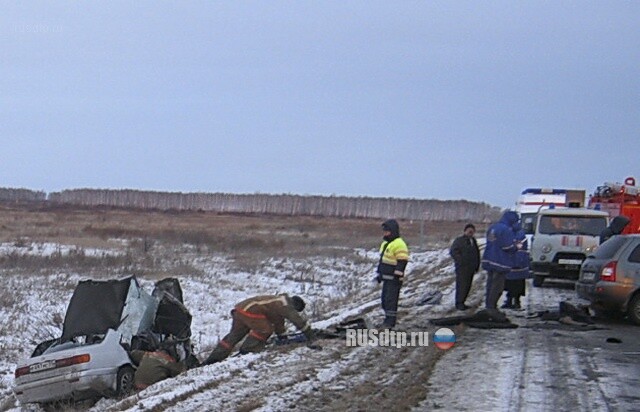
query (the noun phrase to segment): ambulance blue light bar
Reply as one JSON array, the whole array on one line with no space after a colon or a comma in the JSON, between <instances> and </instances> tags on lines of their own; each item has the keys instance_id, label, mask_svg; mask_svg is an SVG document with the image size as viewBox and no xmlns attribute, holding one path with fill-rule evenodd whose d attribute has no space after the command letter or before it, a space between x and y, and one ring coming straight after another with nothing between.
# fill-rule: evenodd
<instances>
[{"instance_id":1,"label":"ambulance blue light bar","mask_svg":"<svg viewBox=\"0 0 640 412\"><path fill-rule=\"evenodd\" d=\"M527 188L522 191L521 195L528 194L566 194L568 190L564 189L560 189L542 188Z\"/></svg>"}]
</instances>

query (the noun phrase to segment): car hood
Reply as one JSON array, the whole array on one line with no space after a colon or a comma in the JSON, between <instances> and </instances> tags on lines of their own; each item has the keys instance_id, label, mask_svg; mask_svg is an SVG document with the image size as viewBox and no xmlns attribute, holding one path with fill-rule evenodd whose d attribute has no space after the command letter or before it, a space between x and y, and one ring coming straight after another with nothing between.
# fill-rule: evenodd
<instances>
[{"instance_id":1,"label":"car hood","mask_svg":"<svg viewBox=\"0 0 640 412\"><path fill-rule=\"evenodd\" d=\"M609 227L611 230L613 234L621 234L628 223L629 224L630 220L628 217L620 215L613 218L613 219L610 223Z\"/></svg>"},{"instance_id":2,"label":"car hood","mask_svg":"<svg viewBox=\"0 0 640 412\"><path fill-rule=\"evenodd\" d=\"M130 340L133 335L152 326L154 319L154 314L159 301L143 290L133 276L119 280L96 281L92 280L81 281L76 288L68 306L64 322L61 342L70 341L76 336L95 335L105 334L108 329L118 330L125 340Z\"/></svg>"}]
</instances>

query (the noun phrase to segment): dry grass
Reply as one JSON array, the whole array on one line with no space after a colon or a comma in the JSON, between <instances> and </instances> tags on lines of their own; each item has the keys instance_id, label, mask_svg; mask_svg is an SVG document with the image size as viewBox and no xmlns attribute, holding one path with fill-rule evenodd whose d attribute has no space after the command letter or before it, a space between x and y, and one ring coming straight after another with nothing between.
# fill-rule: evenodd
<instances>
[{"instance_id":1,"label":"dry grass","mask_svg":"<svg viewBox=\"0 0 640 412\"><path fill-rule=\"evenodd\" d=\"M0 269L19 269L37 272L74 268L85 271L106 273L123 270L129 272L167 274L195 270L176 260L176 250L185 245L191 245L197 253L223 253L230 256L239 269L254 270L265 258L278 257L341 256L354 248L376 248L381 240L380 224L382 220L279 216L225 215L208 212L147 211L103 208L53 207L41 205L14 205L0 204L0 241L26 246L33 242L52 242L76 247L76 252L66 255L61 254L44 257L11 254L0 257ZM402 236L411 247L423 249L448 246L453 238L461 233L465 222L436 222L400 221ZM119 256L89 256L83 252L89 248L108 249L122 249ZM479 223L480 232L486 227Z\"/></svg>"}]
</instances>

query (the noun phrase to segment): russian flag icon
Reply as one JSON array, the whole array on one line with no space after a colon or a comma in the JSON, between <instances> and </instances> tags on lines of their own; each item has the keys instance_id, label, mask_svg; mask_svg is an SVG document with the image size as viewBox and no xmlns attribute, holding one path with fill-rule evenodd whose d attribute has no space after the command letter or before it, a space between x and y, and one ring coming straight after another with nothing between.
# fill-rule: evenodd
<instances>
[{"instance_id":1,"label":"russian flag icon","mask_svg":"<svg viewBox=\"0 0 640 412\"><path fill-rule=\"evenodd\" d=\"M454 333L451 329L445 328L440 328L435 332L433 340L435 345L440 349L445 350L449 349L454 346L456 341L456 337Z\"/></svg>"}]
</instances>

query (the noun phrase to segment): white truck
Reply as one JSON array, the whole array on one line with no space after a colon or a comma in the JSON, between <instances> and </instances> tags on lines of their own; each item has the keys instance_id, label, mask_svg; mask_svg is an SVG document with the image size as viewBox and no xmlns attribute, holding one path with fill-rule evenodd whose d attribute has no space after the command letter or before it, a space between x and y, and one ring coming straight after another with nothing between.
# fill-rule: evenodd
<instances>
[{"instance_id":1,"label":"white truck","mask_svg":"<svg viewBox=\"0 0 640 412\"><path fill-rule=\"evenodd\" d=\"M551 207L540 211L535 215L534 222L524 222L524 229L534 233L530 246L531 270L534 276L533 285L537 287L541 286L546 278L552 277L573 280L577 280L582 263L591 252L598 246L601 232L607 227L609 220L608 213L602 211L584 208L561 208Z\"/></svg>"}]
</instances>

